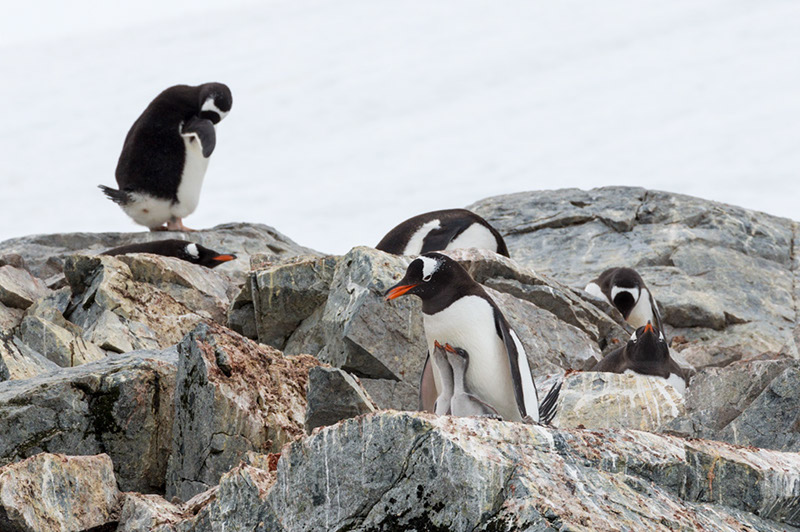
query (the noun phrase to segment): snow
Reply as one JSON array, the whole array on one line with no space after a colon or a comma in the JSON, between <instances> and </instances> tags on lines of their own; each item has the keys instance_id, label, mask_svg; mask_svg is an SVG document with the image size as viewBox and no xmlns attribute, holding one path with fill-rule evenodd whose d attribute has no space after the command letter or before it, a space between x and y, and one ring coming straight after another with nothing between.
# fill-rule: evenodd
<instances>
[{"instance_id":1,"label":"snow","mask_svg":"<svg viewBox=\"0 0 800 532\"><path fill-rule=\"evenodd\" d=\"M233 89L234 108L217 129L217 148L211 159L198 210L185 221L192 228L233 221L266 222L303 245L340 254L357 245L375 245L387 230L410 216L430 210L463 206L488 196L537 189L627 184L691 194L793 218L800 188L800 30L800 3L784 0L563 1L525 0L457 0L389 2L378 0L310 0L154 2L107 3L85 0L67 3L48 1L5 6L0 28L0 97L4 127L0 128L0 239L40 232L140 230L95 187L100 183L113 186L116 161L128 128L155 95L172 84L222 81Z\"/></svg>"}]
</instances>

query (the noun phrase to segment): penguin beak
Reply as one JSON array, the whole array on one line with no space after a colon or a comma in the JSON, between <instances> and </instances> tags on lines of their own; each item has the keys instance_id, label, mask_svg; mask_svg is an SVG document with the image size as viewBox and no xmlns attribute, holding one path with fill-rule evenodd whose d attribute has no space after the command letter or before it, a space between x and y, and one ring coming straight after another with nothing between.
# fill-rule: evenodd
<instances>
[{"instance_id":1,"label":"penguin beak","mask_svg":"<svg viewBox=\"0 0 800 532\"><path fill-rule=\"evenodd\" d=\"M230 254L221 254L223 255L218 255L212 258L212 260L219 262L227 262L233 260L237 258L236 255Z\"/></svg>"},{"instance_id":2,"label":"penguin beak","mask_svg":"<svg viewBox=\"0 0 800 532\"><path fill-rule=\"evenodd\" d=\"M385 300L391 300L401 296L405 294L417 286L419 285L417 284L403 285L401 284L393 287L385 294Z\"/></svg>"},{"instance_id":3,"label":"penguin beak","mask_svg":"<svg viewBox=\"0 0 800 532\"><path fill-rule=\"evenodd\" d=\"M646 334L648 333L655 334L655 330L651 323L651 322L648 321L647 324L646 324L643 332Z\"/></svg>"}]
</instances>

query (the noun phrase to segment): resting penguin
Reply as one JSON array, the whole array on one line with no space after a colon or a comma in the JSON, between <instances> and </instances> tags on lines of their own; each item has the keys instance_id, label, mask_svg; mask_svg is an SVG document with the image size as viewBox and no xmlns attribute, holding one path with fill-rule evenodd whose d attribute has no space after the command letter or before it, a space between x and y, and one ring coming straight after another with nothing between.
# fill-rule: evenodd
<instances>
[{"instance_id":1,"label":"resting penguin","mask_svg":"<svg viewBox=\"0 0 800 532\"><path fill-rule=\"evenodd\" d=\"M171 239L158 241L133 244L122 246L105 251L102 255L114 256L132 253L148 253L179 258L185 261L211 268L235 259L235 254L222 254L198 244L182 240Z\"/></svg>"},{"instance_id":2,"label":"resting penguin","mask_svg":"<svg viewBox=\"0 0 800 532\"><path fill-rule=\"evenodd\" d=\"M403 279L386 293L386 299L391 300L406 294L416 295L422 299L423 321L429 355L425 362L420 385L420 405L422 410L433 411L436 400L443 388L443 377L436 368L430 364L430 354L434 351L436 342L459 346L470 354L470 363L467 369L465 382L468 389L489 404L506 420L538 422L542 413L524 348L495 303L478 283L473 280L465 269L447 256L437 253L426 253L410 263ZM555 386L547 395L559 394Z\"/></svg>"},{"instance_id":3,"label":"resting penguin","mask_svg":"<svg viewBox=\"0 0 800 532\"><path fill-rule=\"evenodd\" d=\"M207 83L197 86L178 85L166 89L152 101L128 132L115 170L119 190L99 185L107 197L119 205L136 223L154 230L189 230L181 221L196 209L209 158L214 150L216 142L215 127L230 111L232 104L232 93L226 85L219 83Z\"/></svg>"},{"instance_id":4,"label":"resting penguin","mask_svg":"<svg viewBox=\"0 0 800 532\"><path fill-rule=\"evenodd\" d=\"M682 395L688 385L690 375L688 371L678 365L670 356L668 346L662 332L658 330L648 321L646 325L637 329L626 344L605 356L591 371L619 373L633 372L643 375L658 376L666 379Z\"/></svg>"},{"instance_id":5,"label":"resting penguin","mask_svg":"<svg viewBox=\"0 0 800 532\"><path fill-rule=\"evenodd\" d=\"M401 223L386 234L375 249L398 255L417 255L428 252L464 248L476 248L487 249L508 257L509 253L505 243L499 232L480 216L466 209L450 209L430 212L413 217Z\"/></svg>"},{"instance_id":6,"label":"resting penguin","mask_svg":"<svg viewBox=\"0 0 800 532\"><path fill-rule=\"evenodd\" d=\"M453 380L452 389L452 395L450 403L450 414L456 416L481 416L500 417L496 410L490 405L472 393L468 390L465 382L465 378L469 363L469 357L467 352L460 348L454 348L450 344L446 344L443 349L446 353L447 360L452 371Z\"/></svg>"},{"instance_id":7,"label":"resting penguin","mask_svg":"<svg viewBox=\"0 0 800 532\"><path fill-rule=\"evenodd\" d=\"M618 309L625 319L632 327L637 328L644 326L647 322L651 322L659 331L664 332L663 325L656 301L652 294L646 286L642 278L634 269L621 267L606 269L599 277L588 284L585 289L587 293L604 300Z\"/></svg>"}]
</instances>

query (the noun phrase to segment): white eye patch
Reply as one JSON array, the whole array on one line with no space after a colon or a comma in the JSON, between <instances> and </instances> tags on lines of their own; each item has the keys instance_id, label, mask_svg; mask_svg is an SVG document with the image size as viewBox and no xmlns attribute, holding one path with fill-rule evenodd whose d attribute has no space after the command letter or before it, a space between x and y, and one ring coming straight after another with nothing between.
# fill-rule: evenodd
<instances>
[{"instance_id":1,"label":"white eye patch","mask_svg":"<svg viewBox=\"0 0 800 532\"><path fill-rule=\"evenodd\" d=\"M630 340L634 342L638 341L637 340L637 335L635 330L632 335Z\"/></svg>"},{"instance_id":2,"label":"white eye patch","mask_svg":"<svg viewBox=\"0 0 800 532\"><path fill-rule=\"evenodd\" d=\"M195 259L199 258L199 251L197 246L195 243L191 243L186 246L186 251L189 255L190 256Z\"/></svg>"},{"instance_id":3,"label":"white eye patch","mask_svg":"<svg viewBox=\"0 0 800 532\"><path fill-rule=\"evenodd\" d=\"M428 257L423 256L418 258L423 262L423 268L422 275L424 281L429 281L433 274L439 269L441 265L441 261Z\"/></svg>"},{"instance_id":4,"label":"white eye patch","mask_svg":"<svg viewBox=\"0 0 800 532\"><path fill-rule=\"evenodd\" d=\"M205 101L200 111L211 111L215 112L220 116L220 120L224 118L228 113L220 110L216 105L213 97L208 97Z\"/></svg>"}]
</instances>

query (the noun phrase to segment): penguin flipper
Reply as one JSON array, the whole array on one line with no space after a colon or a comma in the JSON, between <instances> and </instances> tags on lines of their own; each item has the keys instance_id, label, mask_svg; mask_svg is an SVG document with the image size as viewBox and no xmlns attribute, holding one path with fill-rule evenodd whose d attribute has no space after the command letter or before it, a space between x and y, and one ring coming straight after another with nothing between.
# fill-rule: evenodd
<instances>
[{"instance_id":1,"label":"penguin flipper","mask_svg":"<svg viewBox=\"0 0 800 532\"><path fill-rule=\"evenodd\" d=\"M438 397L438 393L436 389L430 357L430 353L426 358L420 380L419 403L419 411L434 412L435 410L435 404Z\"/></svg>"},{"instance_id":2,"label":"penguin flipper","mask_svg":"<svg viewBox=\"0 0 800 532\"><path fill-rule=\"evenodd\" d=\"M563 380L560 380L553 385L539 405L539 422L545 425L549 425L552 420L555 416L557 409L557 404Z\"/></svg>"},{"instance_id":3,"label":"penguin flipper","mask_svg":"<svg viewBox=\"0 0 800 532\"><path fill-rule=\"evenodd\" d=\"M115 203L119 205L127 205L130 201L130 197L129 193L122 190L113 189L113 188L102 185L98 185L98 186L108 198Z\"/></svg>"},{"instance_id":4,"label":"penguin flipper","mask_svg":"<svg viewBox=\"0 0 800 532\"><path fill-rule=\"evenodd\" d=\"M494 310L495 325L497 333L502 339L507 353L515 397L521 418L528 416L538 416L538 410L532 403L529 409L527 403L532 400L538 402L538 394L533 381L525 352L512 329L499 309L495 305ZM529 384L526 391L525 381Z\"/></svg>"},{"instance_id":5,"label":"penguin flipper","mask_svg":"<svg viewBox=\"0 0 800 532\"><path fill-rule=\"evenodd\" d=\"M196 137L200 143L202 149L203 157L208 158L214 152L216 141L216 137L214 124L210 120L196 117L194 117L185 122L182 127L181 132L182 136L187 137Z\"/></svg>"},{"instance_id":6,"label":"penguin flipper","mask_svg":"<svg viewBox=\"0 0 800 532\"><path fill-rule=\"evenodd\" d=\"M663 322L659 311L657 303L655 299L649 289L647 289L648 291L649 300L653 317L655 321L655 325L658 331L664 334Z\"/></svg>"},{"instance_id":7,"label":"penguin flipper","mask_svg":"<svg viewBox=\"0 0 800 532\"><path fill-rule=\"evenodd\" d=\"M421 253L426 253L432 251L438 251L446 249L448 244L469 227L476 222L471 219L460 219L448 221L443 227L434 229L427 234L423 240Z\"/></svg>"}]
</instances>

